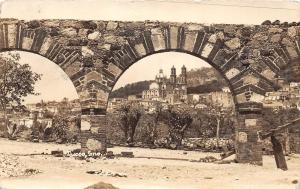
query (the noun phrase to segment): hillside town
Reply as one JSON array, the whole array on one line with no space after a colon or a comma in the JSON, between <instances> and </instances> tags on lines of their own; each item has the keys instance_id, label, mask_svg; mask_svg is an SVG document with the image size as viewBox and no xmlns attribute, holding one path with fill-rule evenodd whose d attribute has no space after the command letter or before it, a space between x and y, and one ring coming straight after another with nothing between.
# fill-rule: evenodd
<instances>
[{"instance_id":1,"label":"hillside town","mask_svg":"<svg viewBox=\"0 0 300 189\"><path fill-rule=\"evenodd\" d=\"M169 105L174 105L187 104L192 107L198 109L206 108L208 103L214 106L220 106L224 108L232 108L234 104L230 89L226 86L223 86L221 90L204 93L188 93L186 88L188 88L186 67L183 65L181 69L181 73L178 77L176 74L176 69L173 65L171 69L171 74L169 78L165 75L162 69L160 69L153 82L149 85L149 89L141 91L142 93L134 95L128 95L127 97L109 98L107 110L111 112L115 111L123 104L127 102L134 102L142 105L147 112L151 113L154 109L155 104L159 103L166 107ZM294 82L284 84L282 88L274 92L267 92L263 100L263 106L266 108L277 109L284 108L282 109L296 108L300 110L300 83ZM205 80L201 80L201 85L205 84ZM209 79L206 83L212 82Z\"/></svg>"},{"instance_id":2,"label":"hillside town","mask_svg":"<svg viewBox=\"0 0 300 189\"><path fill-rule=\"evenodd\" d=\"M53 134L56 127L60 127L59 129L67 131L74 132L74 128L78 127L75 132L78 134L79 128L81 126L76 123L76 120L80 119L81 109L80 104L78 99L72 100L68 100L68 98L64 98L60 101L41 101L37 103L27 103L22 111L14 111L8 106L7 116L9 119L9 124L10 134L9 138L13 139L16 138L20 138L28 140L49 140L49 135ZM1 120L1 125L4 129L4 122L5 121ZM66 125L65 126L63 122L58 122L62 120L65 121ZM5 135L5 132L0 132L1 135ZM53 136L55 138L61 140L57 135L57 137ZM3 112L0 112L2 116Z\"/></svg>"},{"instance_id":3,"label":"hillside town","mask_svg":"<svg viewBox=\"0 0 300 189\"><path fill-rule=\"evenodd\" d=\"M183 65L181 69L181 73L177 76L176 72L176 68L173 66L171 69L171 74L169 78L165 75L162 69L160 69L153 82L149 85L149 89L143 90L141 94L127 96L127 98L113 98L109 99L107 110L111 112L116 110L123 104L127 102L134 102L138 104L142 105L145 110L150 113L155 110L154 106L159 103L165 107L169 105L176 105L187 104L194 108L199 109L205 108L209 104L226 108L230 108L234 106L233 100L232 96L228 87L224 86L221 91L217 91L206 93L199 94L195 93L188 94L187 89L188 88L187 77L188 77L186 67Z\"/></svg>"},{"instance_id":4,"label":"hillside town","mask_svg":"<svg viewBox=\"0 0 300 189\"><path fill-rule=\"evenodd\" d=\"M282 108L286 109L291 108L296 108L300 110L300 83L296 82L292 82L288 84L286 84L279 90L275 92L267 92L263 102L264 107L274 108L277 109Z\"/></svg>"}]
</instances>

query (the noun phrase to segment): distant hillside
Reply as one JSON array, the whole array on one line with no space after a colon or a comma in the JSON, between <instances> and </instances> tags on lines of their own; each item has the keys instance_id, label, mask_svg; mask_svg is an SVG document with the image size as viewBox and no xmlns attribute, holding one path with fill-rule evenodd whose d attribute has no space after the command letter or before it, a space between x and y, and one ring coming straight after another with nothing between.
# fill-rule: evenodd
<instances>
[{"instance_id":1,"label":"distant hillside","mask_svg":"<svg viewBox=\"0 0 300 189\"><path fill-rule=\"evenodd\" d=\"M221 85L226 86L226 82L223 78L219 73L218 71L211 67L204 67L200 69L192 69L192 70L187 72L187 79L188 87L195 87L201 85L203 85L216 81Z\"/></svg>"},{"instance_id":2,"label":"distant hillside","mask_svg":"<svg viewBox=\"0 0 300 189\"><path fill-rule=\"evenodd\" d=\"M187 88L187 93L189 94L193 94L208 93L216 91L222 91L222 89L224 86L222 83L216 80L212 80L214 81L205 84L196 86L190 87Z\"/></svg>"},{"instance_id":3,"label":"distant hillside","mask_svg":"<svg viewBox=\"0 0 300 189\"><path fill-rule=\"evenodd\" d=\"M200 69L195 69L187 72L187 78L188 88L187 90L188 94L197 93L204 93L216 91L221 91L223 87L227 85L225 80L222 77L214 68L209 68L205 67ZM141 95L142 91L145 90L149 89L149 85L154 81L139 81L139 82L128 84L125 86L113 91L110 95L110 98L125 98L129 95Z\"/></svg>"},{"instance_id":4,"label":"distant hillside","mask_svg":"<svg viewBox=\"0 0 300 189\"><path fill-rule=\"evenodd\" d=\"M154 81L141 81L137 82L125 85L125 86L115 90L110 94L110 98L124 98L130 95L137 95L141 94L143 90L147 90L149 89L149 85Z\"/></svg>"}]
</instances>

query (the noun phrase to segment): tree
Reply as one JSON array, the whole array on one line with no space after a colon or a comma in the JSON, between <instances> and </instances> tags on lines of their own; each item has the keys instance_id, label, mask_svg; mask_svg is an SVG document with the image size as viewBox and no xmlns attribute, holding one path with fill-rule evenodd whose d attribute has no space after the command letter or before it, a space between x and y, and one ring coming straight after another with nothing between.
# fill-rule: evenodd
<instances>
[{"instance_id":1,"label":"tree","mask_svg":"<svg viewBox=\"0 0 300 189\"><path fill-rule=\"evenodd\" d=\"M169 140L169 147L173 149L177 149L180 145L181 147L183 137L186 130L191 124L193 120L192 115L192 109L188 106L183 104L179 106L170 106L167 111L165 111L164 115L164 119L167 124L169 127L169 132L168 136Z\"/></svg>"},{"instance_id":2,"label":"tree","mask_svg":"<svg viewBox=\"0 0 300 189\"><path fill-rule=\"evenodd\" d=\"M54 116L52 124L52 136L57 140L61 140L62 143L67 142L67 132L69 129L68 118L64 116L60 115L55 115L57 116Z\"/></svg>"},{"instance_id":3,"label":"tree","mask_svg":"<svg viewBox=\"0 0 300 189\"><path fill-rule=\"evenodd\" d=\"M154 105L155 110L151 113L150 112L148 120L146 117L145 126L146 133L145 131L146 136L144 137L148 144L154 146L155 140L157 139L158 135L157 128L159 124L160 119L162 118L163 108L162 104L159 102L155 102Z\"/></svg>"},{"instance_id":4,"label":"tree","mask_svg":"<svg viewBox=\"0 0 300 189\"><path fill-rule=\"evenodd\" d=\"M274 129L281 125L286 124L290 122L295 119L300 117L300 111L296 108L298 107L293 107L288 109L278 108L280 109L264 108L263 111L263 122L264 120L263 126L263 130L267 131L271 129ZM281 138L281 141L283 145L285 153L287 154L290 153L289 136L289 131L294 129L286 129L285 132L278 136L277 137Z\"/></svg>"},{"instance_id":5,"label":"tree","mask_svg":"<svg viewBox=\"0 0 300 189\"><path fill-rule=\"evenodd\" d=\"M118 126L119 126L124 133L125 138L127 143L131 145L134 141L134 136L136 128L141 117L143 113L143 111L142 107L138 104L131 102L127 102L129 103L124 103L117 111Z\"/></svg>"},{"instance_id":6,"label":"tree","mask_svg":"<svg viewBox=\"0 0 300 189\"><path fill-rule=\"evenodd\" d=\"M220 127L222 123L220 122L224 122L225 115L223 114L225 114L223 110L223 107L220 105L214 105L210 104L208 113L209 113L210 116L209 116L211 120L210 121L211 124L215 124L216 126L216 136L215 136L217 140L217 146L219 146L220 132Z\"/></svg>"},{"instance_id":7,"label":"tree","mask_svg":"<svg viewBox=\"0 0 300 189\"><path fill-rule=\"evenodd\" d=\"M225 135L231 137L234 133L235 125L237 120L233 109L231 108L223 109L218 106L214 106L207 103L207 107L203 109L195 109L196 113L193 114L193 121L190 132L192 132L197 135L193 137L200 137L207 138L216 137L218 140L222 135L224 136Z\"/></svg>"},{"instance_id":8,"label":"tree","mask_svg":"<svg viewBox=\"0 0 300 189\"><path fill-rule=\"evenodd\" d=\"M7 114L7 108L10 107L14 111L21 111L25 109L24 105L22 103L25 97L29 95L37 95L34 89L34 84L39 80L41 76L33 72L28 64L24 64L22 65L19 63L20 57L18 53L9 53L4 55L0 55L0 107L3 112L5 125L9 133L13 134L13 127L10 126Z\"/></svg>"}]
</instances>

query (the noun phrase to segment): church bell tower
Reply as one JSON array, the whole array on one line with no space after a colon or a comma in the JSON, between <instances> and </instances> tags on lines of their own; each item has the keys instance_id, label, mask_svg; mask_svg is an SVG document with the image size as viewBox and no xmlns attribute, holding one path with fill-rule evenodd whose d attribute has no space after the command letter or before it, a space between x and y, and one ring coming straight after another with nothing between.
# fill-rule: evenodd
<instances>
[{"instance_id":1,"label":"church bell tower","mask_svg":"<svg viewBox=\"0 0 300 189\"><path fill-rule=\"evenodd\" d=\"M174 64L172 68L171 69L170 81L172 85L173 83L175 86L176 82L176 67L175 69Z\"/></svg>"},{"instance_id":2,"label":"church bell tower","mask_svg":"<svg viewBox=\"0 0 300 189\"><path fill-rule=\"evenodd\" d=\"M187 84L187 73L185 65L183 65L181 69L181 83L183 84Z\"/></svg>"}]
</instances>

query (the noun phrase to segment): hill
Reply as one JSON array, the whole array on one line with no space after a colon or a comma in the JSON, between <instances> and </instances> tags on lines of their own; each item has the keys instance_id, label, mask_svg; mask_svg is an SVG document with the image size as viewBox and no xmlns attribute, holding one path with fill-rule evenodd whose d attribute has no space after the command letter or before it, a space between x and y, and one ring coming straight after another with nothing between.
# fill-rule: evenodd
<instances>
[{"instance_id":1,"label":"hill","mask_svg":"<svg viewBox=\"0 0 300 189\"><path fill-rule=\"evenodd\" d=\"M191 87L188 87L187 89L187 93L190 94L195 94L208 93L216 91L222 91L222 87L223 89L224 85L222 85L222 83L216 80L213 80L213 81L200 85L195 86Z\"/></svg>"},{"instance_id":2,"label":"hill","mask_svg":"<svg viewBox=\"0 0 300 189\"><path fill-rule=\"evenodd\" d=\"M193 69L187 72L187 81L188 87L195 87L201 85L205 85L214 82L215 85L216 83L215 84L216 81L219 85L226 86L226 82L222 76L220 75L218 71L211 67L202 67L204 68L197 69Z\"/></svg>"},{"instance_id":3,"label":"hill","mask_svg":"<svg viewBox=\"0 0 300 189\"><path fill-rule=\"evenodd\" d=\"M223 87L227 85L225 80L223 78L214 68L209 67L203 67L205 68L197 69L193 69L187 72L187 80L188 86L187 90L188 94L195 93L206 93L216 91L221 91ZM125 98L130 95L141 95L143 90L145 90L149 89L149 85L154 81L152 80L148 81L141 81L125 85L125 86L115 90L110 94L110 98Z\"/></svg>"},{"instance_id":4,"label":"hill","mask_svg":"<svg viewBox=\"0 0 300 189\"><path fill-rule=\"evenodd\" d=\"M109 98L124 98L130 95L141 95L141 94L143 90L147 90L149 89L149 85L154 81L141 81L137 82L125 85L126 86L117 89L111 92Z\"/></svg>"}]
</instances>

